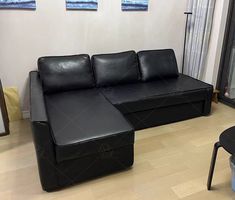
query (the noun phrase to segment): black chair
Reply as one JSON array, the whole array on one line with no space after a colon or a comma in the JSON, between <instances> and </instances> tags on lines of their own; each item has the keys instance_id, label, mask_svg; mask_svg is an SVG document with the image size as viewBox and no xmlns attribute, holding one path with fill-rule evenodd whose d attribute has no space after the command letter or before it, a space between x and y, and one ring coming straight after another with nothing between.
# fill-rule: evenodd
<instances>
[{"instance_id":1,"label":"black chair","mask_svg":"<svg viewBox=\"0 0 235 200\"><path fill-rule=\"evenodd\" d=\"M235 126L228 129L226 129L221 135L220 134L219 141L214 144L214 148L213 150L211 162L210 169L208 177L207 185L207 189L209 190L211 189L211 185L213 176L214 170L217 154L219 148L222 147L228 152L232 155L234 155L235 153Z\"/></svg>"}]
</instances>

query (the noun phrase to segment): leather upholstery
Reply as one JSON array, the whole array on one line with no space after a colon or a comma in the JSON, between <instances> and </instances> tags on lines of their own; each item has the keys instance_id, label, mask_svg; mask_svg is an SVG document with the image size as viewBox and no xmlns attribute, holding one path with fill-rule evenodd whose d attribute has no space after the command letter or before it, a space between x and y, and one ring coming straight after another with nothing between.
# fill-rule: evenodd
<instances>
[{"instance_id":1,"label":"leather upholstery","mask_svg":"<svg viewBox=\"0 0 235 200\"><path fill-rule=\"evenodd\" d=\"M61 162L56 165L56 169L57 169L59 173L57 173L58 177L58 182L60 187L69 185L74 184L78 182L85 181L105 175L121 170L125 170L130 168L133 164L134 160L134 148L133 144L131 145L124 146L117 149L113 149L110 151L105 152L103 151L97 152L88 156L84 156L76 159L68 160ZM78 199L83 199L82 197Z\"/></svg>"},{"instance_id":2,"label":"leather upholstery","mask_svg":"<svg viewBox=\"0 0 235 200\"><path fill-rule=\"evenodd\" d=\"M129 145L134 143L134 131L132 127L115 107L111 104L95 89L88 89L90 90L75 91L46 95L46 106L56 148L56 152L57 162L81 157L100 152L102 148L106 148L106 151L118 148L122 146Z\"/></svg>"},{"instance_id":3,"label":"leather upholstery","mask_svg":"<svg viewBox=\"0 0 235 200\"><path fill-rule=\"evenodd\" d=\"M89 56L84 54L84 55L63 56L49 57L42 57L38 59L38 67L43 86L44 92L46 93L59 92L63 91L81 89L94 87L95 84Z\"/></svg>"},{"instance_id":4,"label":"leather upholstery","mask_svg":"<svg viewBox=\"0 0 235 200\"><path fill-rule=\"evenodd\" d=\"M142 76L142 81L148 81L160 79L169 78L174 78L178 76L178 70L177 63L174 52L172 49L166 49L162 50L156 50L142 51L138 52L139 63L140 65L140 69Z\"/></svg>"},{"instance_id":5,"label":"leather upholstery","mask_svg":"<svg viewBox=\"0 0 235 200\"><path fill-rule=\"evenodd\" d=\"M140 78L140 76L138 66L138 61L136 53L133 51L129 51L127 52L111 54L96 55L92 56L92 63L94 70L96 79L96 83L98 87L104 86L108 86L120 84L137 82Z\"/></svg>"},{"instance_id":6,"label":"leather upholstery","mask_svg":"<svg viewBox=\"0 0 235 200\"><path fill-rule=\"evenodd\" d=\"M44 190L53 190L58 188L57 175L55 170L56 161L54 153L54 142L50 130L50 125L47 118L46 109L44 101L44 96L41 83L38 72L35 71L30 73L30 103L31 107L30 112L31 124L36 153L40 178L41 183Z\"/></svg>"},{"instance_id":7,"label":"leather upholstery","mask_svg":"<svg viewBox=\"0 0 235 200\"><path fill-rule=\"evenodd\" d=\"M39 72L30 72L30 91L31 123L38 164L40 178L43 190L52 191L75 183L106 174L132 166L134 159L134 132L132 124L136 130L210 114L213 87L200 81L184 75L179 75L173 50L157 50L155 51L146 51L138 53L142 77L141 82L136 54L132 51L117 54L97 55L92 57L93 68L91 68L88 55L40 58L38 62ZM98 88L94 86L93 74L94 74ZM100 86L110 86L104 88Z\"/></svg>"},{"instance_id":8,"label":"leather upholstery","mask_svg":"<svg viewBox=\"0 0 235 200\"><path fill-rule=\"evenodd\" d=\"M37 71L33 71L31 72L30 73L30 105L32 105L34 106L31 106L30 113L31 121L34 122L34 121L39 122L46 122L48 121L47 116L44 100L44 96L42 87L42 83L40 79L39 74Z\"/></svg>"},{"instance_id":9,"label":"leather upholstery","mask_svg":"<svg viewBox=\"0 0 235 200\"><path fill-rule=\"evenodd\" d=\"M57 159L56 145L50 122L47 115L47 110L44 101L45 94L43 94L42 86L39 73L35 71L30 73L30 91L31 119L32 131L36 153L41 184L43 189L48 192L60 189L63 187L71 185L77 182L83 181L120 170L128 168L133 165L134 157L134 149L133 144L129 144L128 141L133 140L134 135L130 133L124 134L120 133L120 137L108 135L104 138L96 138L100 141L104 141L103 145L101 145L99 150L93 154L90 155L58 162ZM115 142L114 146L120 146L117 144L128 144L129 145L122 146L115 149L110 149L108 145L110 141L113 142L115 137ZM98 146L98 145L83 146L83 144L77 147L86 148L86 147L91 148ZM114 111L114 115L120 117L120 113L118 111ZM72 145L65 145L65 151L68 152L66 148L71 147L73 148ZM124 125L131 126L129 125L123 117ZM94 141L87 141L86 144L90 142L94 144L96 140L94 137ZM80 152L86 153L87 152L80 149ZM67 126L64 131L66 135ZM125 142L121 142L123 138ZM69 152L73 154L77 152ZM63 119L66 119L65 115Z\"/></svg>"},{"instance_id":10,"label":"leather upholstery","mask_svg":"<svg viewBox=\"0 0 235 200\"><path fill-rule=\"evenodd\" d=\"M208 94L208 90L210 90L209 94L212 94L213 88L211 85L202 82L185 75L181 75L177 78L160 80L149 82L143 82L132 84L122 85L101 89L104 96L124 114L140 111L163 107L185 103L190 102L194 102L204 100L206 95ZM208 96L208 101L212 100Z\"/></svg>"},{"instance_id":11,"label":"leather upholstery","mask_svg":"<svg viewBox=\"0 0 235 200\"><path fill-rule=\"evenodd\" d=\"M170 123L177 122L183 120L189 119L205 115L204 112L205 108L204 107L205 103L201 100L202 101L198 100L200 101L187 102L180 104L173 104L168 106L150 109L151 110L144 110L136 112L130 113L125 114L125 118L134 126L135 130L139 130L152 127L163 125Z\"/></svg>"}]
</instances>

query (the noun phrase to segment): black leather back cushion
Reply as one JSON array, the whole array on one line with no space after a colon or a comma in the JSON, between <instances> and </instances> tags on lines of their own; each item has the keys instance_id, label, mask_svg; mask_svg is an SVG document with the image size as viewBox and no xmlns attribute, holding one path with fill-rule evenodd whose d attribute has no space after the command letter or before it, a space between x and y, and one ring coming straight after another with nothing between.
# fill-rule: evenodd
<instances>
[{"instance_id":1,"label":"black leather back cushion","mask_svg":"<svg viewBox=\"0 0 235 200\"><path fill-rule=\"evenodd\" d=\"M139 61L140 65L140 69L142 76L142 81L148 81L166 78L174 77L178 77L178 70L177 63L174 52L172 49L165 49L163 50L158 50L140 51L138 54Z\"/></svg>"},{"instance_id":2,"label":"black leather back cushion","mask_svg":"<svg viewBox=\"0 0 235 200\"><path fill-rule=\"evenodd\" d=\"M96 80L96 84L100 87L104 86L108 86L120 84L136 82L140 79L140 75L138 67L138 63L137 54L133 51L129 51L125 52L112 54L94 55L92 58L92 64L94 69Z\"/></svg>"},{"instance_id":3,"label":"black leather back cushion","mask_svg":"<svg viewBox=\"0 0 235 200\"><path fill-rule=\"evenodd\" d=\"M49 57L42 57L38 59L38 66L40 77L42 81L44 93L48 93L78 89L89 88L94 87L95 83L91 66L90 61L89 55L84 54L84 55L63 56Z\"/></svg>"}]
</instances>

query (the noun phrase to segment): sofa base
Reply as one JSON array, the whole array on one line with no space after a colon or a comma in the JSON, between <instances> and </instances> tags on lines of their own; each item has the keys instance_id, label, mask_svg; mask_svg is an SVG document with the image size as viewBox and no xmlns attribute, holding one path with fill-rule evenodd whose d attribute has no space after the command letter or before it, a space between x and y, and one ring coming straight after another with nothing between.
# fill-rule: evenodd
<instances>
[{"instance_id":1,"label":"sofa base","mask_svg":"<svg viewBox=\"0 0 235 200\"><path fill-rule=\"evenodd\" d=\"M120 148L91 155L72 160L64 161L54 166L56 173L58 186L49 187L47 188L43 187L44 190L48 192L52 192L68 186L70 186L80 182L88 180L115 172L123 170L130 168L133 164L134 160L134 145L129 145Z\"/></svg>"},{"instance_id":2,"label":"sofa base","mask_svg":"<svg viewBox=\"0 0 235 200\"><path fill-rule=\"evenodd\" d=\"M189 119L196 117L207 115L208 114L204 112L204 107L205 102L204 101L200 101L198 102L194 102L177 105L170 106L154 109L143 111L127 114L125 116L133 126L134 126L135 130L139 130L156 126L162 125L179 121Z\"/></svg>"}]
</instances>

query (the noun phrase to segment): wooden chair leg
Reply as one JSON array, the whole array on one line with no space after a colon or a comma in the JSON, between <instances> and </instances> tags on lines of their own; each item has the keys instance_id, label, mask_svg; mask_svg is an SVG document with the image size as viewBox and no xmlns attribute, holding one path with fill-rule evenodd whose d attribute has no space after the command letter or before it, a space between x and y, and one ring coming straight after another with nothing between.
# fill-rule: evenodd
<instances>
[{"instance_id":1,"label":"wooden chair leg","mask_svg":"<svg viewBox=\"0 0 235 200\"><path fill-rule=\"evenodd\" d=\"M211 160L210 168L208 178L207 185L207 189L209 190L211 189L211 185L214 171L216 159L217 158L217 154L218 150L221 146L222 145L218 142L214 144L214 147Z\"/></svg>"}]
</instances>

